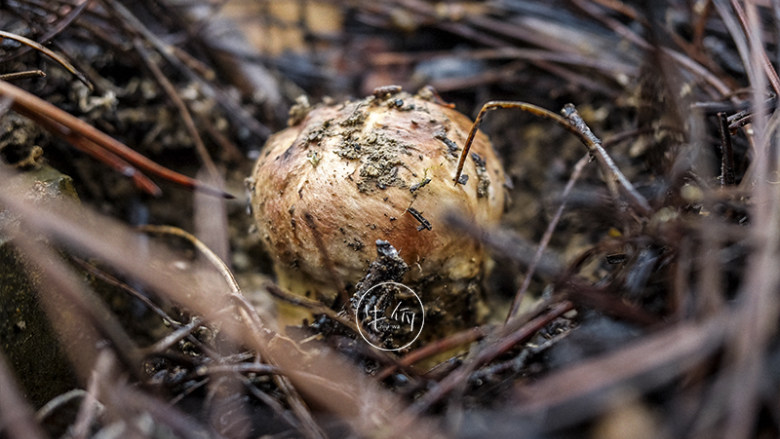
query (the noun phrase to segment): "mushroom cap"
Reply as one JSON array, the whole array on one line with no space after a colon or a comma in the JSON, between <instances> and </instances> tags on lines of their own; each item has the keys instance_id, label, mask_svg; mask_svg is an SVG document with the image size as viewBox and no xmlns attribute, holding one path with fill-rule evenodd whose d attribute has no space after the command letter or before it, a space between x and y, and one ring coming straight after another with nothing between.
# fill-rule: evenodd
<instances>
[{"instance_id":1,"label":"mushroom cap","mask_svg":"<svg viewBox=\"0 0 780 439\"><path fill-rule=\"evenodd\" d=\"M453 180L458 160L472 123L470 119L452 108L422 97L399 92L333 105L320 105L303 114L297 110L295 124L270 137L257 162L251 179L252 205L259 233L273 259L280 282L297 293L332 298L336 293L330 266L342 282L353 285L361 279L376 255L375 241L388 240L410 267L404 282L440 281L457 283L478 278L483 270L485 255L479 243L464 234L448 230L444 218L447 212L455 211L481 225L493 224L499 220L504 208L504 171L487 137L478 132L463 171L469 177L465 184L455 184ZM325 252L318 248L317 239L323 244Z\"/></svg>"}]
</instances>

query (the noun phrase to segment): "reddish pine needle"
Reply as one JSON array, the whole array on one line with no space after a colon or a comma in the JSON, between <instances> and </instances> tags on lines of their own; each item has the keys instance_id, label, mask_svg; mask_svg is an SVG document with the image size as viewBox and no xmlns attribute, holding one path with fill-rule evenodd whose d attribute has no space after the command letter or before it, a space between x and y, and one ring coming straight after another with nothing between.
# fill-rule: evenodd
<instances>
[{"instance_id":1,"label":"reddish pine needle","mask_svg":"<svg viewBox=\"0 0 780 439\"><path fill-rule=\"evenodd\" d=\"M75 147L106 163L113 168L132 178L139 187L153 195L159 195L160 191L157 186L139 172L137 168L190 189L225 198L234 198L231 194L164 167L138 153L122 143L85 122L47 102L23 90L4 81L0 81L0 94L13 100L11 107L16 111L36 121L54 134L66 139Z\"/></svg>"}]
</instances>

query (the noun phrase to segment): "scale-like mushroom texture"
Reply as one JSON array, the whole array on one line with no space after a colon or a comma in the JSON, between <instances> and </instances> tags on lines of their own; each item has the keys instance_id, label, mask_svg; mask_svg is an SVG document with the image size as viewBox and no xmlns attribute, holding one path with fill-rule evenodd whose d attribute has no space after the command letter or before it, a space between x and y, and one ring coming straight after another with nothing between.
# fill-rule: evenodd
<instances>
[{"instance_id":1,"label":"scale-like mushroom texture","mask_svg":"<svg viewBox=\"0 0 780 439\"><path fill-rule=\"evenodd\" d=\"M485 254L479 243L461 233L449 231L442 219L447 211L455 211L481 225L494 224L500 219L504 205L504 171L486 136L478 132L463 172L468 178L464 184L454 184L453 180L459 156L472 123L468 118L455 110L432 100L402 92L391 92L337 105L323 105L293 113L293 125L270 138L261 154L250 180L253 210L259 232L274 261L279 283L292 291L331 303L336 295L333 272L345 285L356 285L376 256L376 240L389 241L410 268L404 281L419 293L426 304L426 318L450 315L458 327L477 322L480 291L479 282L485 266ZM318 250L316 233L327 251Z\"/></svg>"}]
</instances>

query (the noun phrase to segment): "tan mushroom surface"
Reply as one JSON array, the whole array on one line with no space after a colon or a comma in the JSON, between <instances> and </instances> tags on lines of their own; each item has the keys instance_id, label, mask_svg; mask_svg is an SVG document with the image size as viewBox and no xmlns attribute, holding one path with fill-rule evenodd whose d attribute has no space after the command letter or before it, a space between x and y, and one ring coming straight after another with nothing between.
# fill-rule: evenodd
<instances>
[{"instance_id":1,"label":"tan mushroom surface","mask_svg":"<svg viewBox=\"0 0 780 439\"><path fill-rule=\"evenodd\" d=\"M453 180L458 160L472 123L468 117L430 97L392 90L362 99L333 105L299 106L291 114L291 126L271 137L263 149L250 179L253 212L259 232L274 262L279 284L295 293L318 299L330 305L337 295L333 272L346 286L354 286L364 276L369 265L377 257L376 240L389 241L410 268L402 281L421 294L427 313L440 325L466 327L480 321L481 283L487 256L479 243L464 234L447 230L443 217L450 210L484 226L498 222L504 209L504 171L487 137L480 132L476 137L463 171L468 177L464 184L455 184ZM321 241L325 250L318 248L317 239Z\"/></svg>"}]
</instances>

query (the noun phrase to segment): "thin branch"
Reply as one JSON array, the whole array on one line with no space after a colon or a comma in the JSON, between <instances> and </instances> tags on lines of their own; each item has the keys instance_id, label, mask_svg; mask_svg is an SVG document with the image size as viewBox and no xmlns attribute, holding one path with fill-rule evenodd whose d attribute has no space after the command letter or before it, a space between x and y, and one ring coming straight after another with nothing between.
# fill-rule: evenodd
<instances>
[{"instance_id":1,"label":"thin branch","mask_svg":"<svg viewBox=\"0 0 780 439\"><path fill-rule=\"evenodd\" d=\"M10 81L26 79L33 78L42 78L46 77L46 73L41 70L28 70L30 71L25 71L9 73L5 74L0 74L0 80L6 81Z\"/></svg>"},{"instance_id":2,"label":"thin branch","mask_svg":"<svg viewBox=\"0 0 780 439\"><path fill-rule=\"evenodd\" d=\"M241 291L240 287L233 274L225 262L207 246L195 236L184 230L174 226L158 225L145 225L138 227L142 230L149 233L166 234L180 237L190 242L214 267L220 274L230 289L231 293L240 295Z\"/></svg>"},{"instance_id":3,"label":"thin branch","mask_svg":"<svg viewBox=\"0 0 780 439\"><path fill-rule=\"evenodd\" d=\"M579 115L573 104L567 104L562 111L563 117L535 105L517 101L491 101L483 105L472 126L461 154L453 181L458 184L469 151L484 116L489 111L497 109L518 109L532 114L538 117L550 120L578 137L588 150L598 161L607 178L607 184L617 201L618 187L622 188L627 196L632 207L641 214L646 216L652 213L652 209L646 199L639 193L622 173L603 147L601 140L596 137Z\"/></svg>"},{"instance_id":4,"label":"thin branch","mask_svg":"<svg viewBox=\"0 0 780 439\"><path fill-rule=\"evenodd\" d=\"M163 73L159 66L152 59L149 52L138 38L133 38L133 45L143 61L152 74L176 107L193 142L196 150L200 159L210 176L212 181L221 180L221 176L204 143L196 127L190 111L187 106L181 98L173 85Z\"/></svg>"},{"instance_id":5,"label":"thin branch","mask_svg":"<svg viewBox=\"0 0 780 439\"><path fill-rule=\"evenodd\" d=\"M376 375L377 380L381 381L388 377L399 368L407 368L421 361L447 351L466 344L471 343L484 337L489 331L483 327L473 327L458 332L441 339L427 344L406 354L399 360L397 365L390 365Z\"/></svg>"},{"instance_id":6,"label":"thin branch","mask_svg":"<svg viewBox=\"0 0 780 439\"><path fill-rule=\"evenodd\" d=\"M646 199L640 194L636 190L620 170L603 147L601 140L595 136L587 125L578 114L573 104L567 104L562 111L562 113L578 133L581 140L587 146L589 151L598 160L603 172L607 175L609 179L613 179L624 191L628 198L633 208L643 215L651 215L652 209Z\"/></svg>"},{"instance_id":7,"label":"thin branch","mask_svg":"<svg viewBox=\"0 0 780 439\"><path fill-rule=\"evenodd\" d=\"M415 402L409 409L411 413L422 413L458 387L464 384L467 379L476 368L491 361L514 346L528 339L548 324L573 308L573 304L567 300L553 306L548 311L524 324L518 320L519 327L512 325L506 326L496 334L490 337L491 342L478 352L472 359L450 373L434 388Z\"/></svg>"},{"instance_id":8,"label":"thin branch","mask_svg":"<svg viewBox=\"0 0 780 439\"><path fill-rule=\"evenodd\" d=\"M125 160L115 154L84 137L72 131L63 130L62 126L48 118L42 117L38 114L25 108L19 107L15 108L18 113L30 119L35 121L45 129L53 133L59 133L69 143L74 147L98 160L124 176L132 179L136 187L152 195L157 196L161 195L161 189L155 183Z\"/></svg>"},{"instance_id":9,"label":"thin branch","mask_svg":"<svg viewBox=\"0 0 780 439\"><path fill-rule=\"evenodd\" d=\"M93 89L92 83L67 60L63 56L32 40L22 36L8 32L0 30L0 40L4 38L13 40L39 51L48 56L58 63L69 72L74 75L77 79L83 83L91 90Z\"/></svg>"},{"instance_id":10,"label":"thin branch","mask_svg":"<svg viewBox=\"0 0 780 439\"><path fill-rule=\"evenodd\" d=\"M160 177L185 187L225 198L233 198L233 196L221 190L166 168L143 156L117 140L97 129L93 126L67 113L53 105L23 90L4 81L0 81L0 95L9 97L14 100L11 108L41 123L54 134L76 142L74 146L82 148L86 152L103 157L118 159L110 163L112 167L125 161L132 167L123 167L123 174L133 177L138 174L133 166ZM159 194L159 188L145 184L144 188L154 194ZM100 151L91 146L90 142L105 150Z\"/></svg>"},{"instance_id":11,"label":"thin branch","mask_svg":"<svg viewBox=\"0 0 780 439\"><path fill-rule=\"evenodd\" d=\"M209 248L195 236L179 228L170 226L159 226L147 225L140 228L148 232L168 234L180 237L188 241L195 246L220 273L230 288L230 296L241 305L238 311L248 318L247 322L252 324L255 333L260 334L264 326L253 307L247 303L241 292L240 288L232 273L225 263ZM308 409L298 393L286 377L280 375L272 359L268 358L272 365L268 366L273 372L275 382L286 395L288 401L296 415L308 432L307 436L312 438L323 437L322 433L314 422Z\"/></svg>"},{"instance_id":12,"label":"thin branch","mask_svg":"<svg viewBox=\"0 0 780 439\"><path fill-rule=\"evenodd\" d=\"M301 295L291 293L286 291L277 285L270 282L264 285L264 289L273 296L288 303L307 309L313 314L322 314L334 321L339 323L350 330L355 334L359 333L355 320L341 315L318 300L314 300Z\"/></svg>"}]
</instances>

